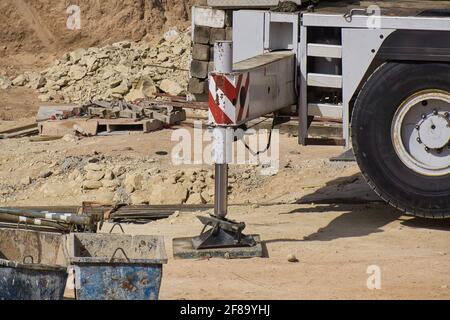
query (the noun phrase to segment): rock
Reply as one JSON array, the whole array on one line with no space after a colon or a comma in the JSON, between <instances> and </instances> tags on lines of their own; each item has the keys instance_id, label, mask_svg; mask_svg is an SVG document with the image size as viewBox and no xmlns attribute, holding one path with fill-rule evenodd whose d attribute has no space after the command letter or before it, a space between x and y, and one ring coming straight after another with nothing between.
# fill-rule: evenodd
<instances>
[{"instance_id":1,"label":"rock","mask_svg":"<svg viewBox=\"0 0 450 320\"><path fill-rule=\"evenodd\" d=\"M100 164L96 163L89 163L83 168L87 171L100 171L104 170L104 166Z\"/></svg>"},{"instance_id":2,"label":"rock","mask_svg":"<svg viewBox=\"0 0 450 320\"><path fill-rule=\"evenodd\" d=\"M138 205L145 204L150 202L150 197L148 192L146 191L136 191L130 196L130 200L132 205Z\"/></svg>"},{"instance_id":3,"label":"rock","mask_svg":"<svg viewBox=\"0 0 450 320\"><path fill-rule=\"evenodd\" d=\"M12 82L13 85L16 86L24 86L27 82L27 77L26 79L25 75L19 75L19 76L15 78Z\"/></svg>"},{"instance_id":4,"label":"rock","mask_svg":"<svg viewBox=\"0 0 450 320\"><path fill-rule=\"evenodd\" d=\"M103 188L99 188L90 198L90 201L95 201L99 203L112 203L115 195L114 192L111 191Z\"/></svg>"},{"instance_id":5,"label":"rock","mask_svg":"<svg viewBox=\"0 0 450 320\"><path fill-rule=\"evenodd\" d=\"M68 177L70 180L75 181L79 181L79 180L82 176L81 172L77 169L76 169L70 173Z\"/></svg>"},{"instance_id":6,"label":"rock","mask_svg":"<svg viewBox=\"0 0 450 320\"><path fill-rule=\"evenodd\" d=\"M173 42L174 41L179 37L179 33L176 28L171 28L171 29L164 33L163 37L165 41L169 42Z\"/></svg>"},{"instance_id":7,"label":"rock","mask_svg":"<svg viewBox=\"0 0 450 320\"><path fill-rule=\"evenodd\" d=\"M288 262L295 263L299 262L299 261L295 255L293 254L289 254L287 257Z\"/></svg>"},{"instance_id":8,"label":"rock","mask_svg":"<svg viewBox=\"0 0 450 320\"><path fill-rule=\"evenodd\" d=\"M127 175L124 180L123 185L126 191L126 192L131 193L135 191L136 190L142 189L142 183L143 179L142 175L136 174L129 174L131 175Z\"/></svg>"},{"instance_id":9,"label":"rock","mask_svg":"<svg viewBox=\"0 0 450 320\"><path fill-rule=\"evenodd\" d=\"M120 83L120 85L116 87L111 89L111 93L114 94L124 95L128 93L130 89L128 85L128 81L124 80Z\"/></svg>"},{"instance_id":10,"label":"rock","mask_svg":"<svg viewBox=\"0 0 450 320\"><path fill-rule=\"evenodd\" d=\"M10 80L5 77L1 76L0 77L0 89L5 90L10 88L12 84Z\"/></svg>"},{"instance_id":11,"label":"rock","mask_svg":"<svg viewBox=\"0 0 450 320\"><path fill-rule=\"evenodd\" d=\"M94 181L98 181L102 180L105 175L105 173L101 171L88 171L87 176L86 174L86 179L89 180Z\"/></svg>"},{"instance_id":12,"label":"rock","mask_svg":"<svg viewBox=\"0 0 450 320\"><path fill-rule=\"evenodd\" d=\"M204 191L201 193L201 197L206 201L204 202L208 203L212 202L213 198L212 197L209 193L208 191Z\"/></svg>"},{"instance_id":13,"label":"rock","mask_svg":"<svg viewBox=\"0 0 450 320\"><path fill-rule=\"evenodd\" d=\"M166 184L153 184L151 188L148 199L150 204L154 205L175 204L182 204L186 201L188 194L188 190L181 185L177 184L178 185Z\"/></svg>"},{"instance_id":14,"label":"rock","mask_svg":"<svg viewBox=\"0 0 450 320\"><path fill-rule=\"evenodd\" d=\"M41 171L39 175L39 177L44 179L49 177L54 173L50 170L46 169L42 171Z\"/></svg>"},{"instance_id":15,"label":"rock","mask_svg":"<svg viewBox=\"0 0 450 320\"><path fill-rule=\"evenodd\" d=\"M103 187L104 187L110 190L115 191L118 187L121 184L116 180L104 180L102 181Z\"/></svg>"},{"instance_id":16,"label":"rock","mask_svg":"<svg viewBox=\"0 0 450 320\"><path fill-rule=\"evenodd\" d=\"M77 136L73 134L66 134L62 139L63 141L68 142L75 142L79 140Z\"/></svg>"},{"instance_id":17,"label":"rock","mask_svg":"<svg viewBox=\"0 0 450 320\"><path fill-rule=\"evenodd\" d=\"M86 190L95 190L99 189L104 186L103 185L102 182L99 181L95 181L87 180L83 182L83 189Z\"/></svg>"},{"instance_id":18,"label":"rock","mask_svg":"<svg viewBox=\"0 0 450 320\"><path fill-rule=\"evenodd\" d=\"M82 49L78 49L74 51L70 53L69 52L70 61L74 64L80 61L85 54L86 52L86 50Z\"/></svg>"},{"instance_id":19,"label":"rock","mask_svg":"<svg viewBox=\"0 0 450 320\"><path fill-rule=\"evenodd\" d=\"M114 175L112 171L108 169L108 170L105 171L104 180L112 180L114 179Z\"/></svg>"},{"instance_id":20,"label":"rock","mask_svg":"<svg viewBox=\"0 0 450 320\"><path fill-rule=\"evenodd\" d=\"M28 85L31 89L35 89L36 90L42 88L46 85L46 78L41 75L42 74L36 73L32 73L28 74L28 76L29 81Z\"/></svg>"},{"instance_id":21,"label":"rock","mask_svg":"<svg viewBox=\"0 0 450 320\"><path fill-rule=\"evenodd\" d=\"M200 193L194 193L190 195L186 203L186 204L190 205L205 204L206 202L204 198L202 197Z\"/></svg>"},{"instance_id":22,"label":"rock","mask_svg":"<svg viewBox=\"0 0 450 320\"><path fill-rule=\"evenodd\" d=\"M113 46L119 48L124 49L131 48L131 42L129 41L123 41L115 43L114 42Z\"/></svg>"},{"instance_id":23,"label":"rock","mask_svg":"<svg viewBox=\"0 0 450 320\"><path fill-rule=\"evenodd\" d=\"M31 177L27 176L29 177L26 177L20 180L20 184L21 184L26 186L31 184L32 182L32 181Z\"/></svg>"},{"instance_id":24,"label":"rock","mask_svg":"<svg viewBox=\"0 0 450 320\"><path fill-rule=\"evenodd\" d=\"M41 94L43 95L39 95L38 98L41 102L48 102L52 100L53 100L53 96L50 94Z\"/></svg>"},{"instance_id":25,"label":"rock","mask_svg":"<svg viewBox=\"0 0 450 320\"><path fill-rule=\"evenodd\" d=\"M76 65L72 65L69 71L69 77L73 80L78 81L82 79L86 76L87 72L87 69L84 67Z\"/></svg>"},{"instance_id":26,"label":"rock","mask_svg":"<svg viewBox=\"0 0 450 320\"><path fill-rule=\"evenodd\" d=\"M150 98L154 98L156 97L157 89L152 79L150 78L143 78L139 80L134 89L133 89L124 97L128 101L135 101L141 99Z\"/></svg>"}]
</instances>

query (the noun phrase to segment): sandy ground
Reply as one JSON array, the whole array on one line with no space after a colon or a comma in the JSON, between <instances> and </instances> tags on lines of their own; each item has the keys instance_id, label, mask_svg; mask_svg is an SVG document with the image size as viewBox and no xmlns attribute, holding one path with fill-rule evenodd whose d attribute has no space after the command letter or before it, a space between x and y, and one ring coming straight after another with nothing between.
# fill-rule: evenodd
<instances>
[{"instance_id":1,"label":"sandy ground","mask_svg":"<svg viewBox=\"0 0 450 320\"><path fill-rule=\"evenodd\" d=\"M281 169L278 175L259 180L230 195L230 203L243 203L247 201L277 205L254 205L231 206L229 218L247 223L247 233L261 234L267 257L242 260L173 260L172 239L178 237L195 236L202 230L195 213L181 213L177 216L143 225L124 225L125 232L131 234L164 235L169 262L165 267L161 293L161 299L444 299L450 299L449 249L450 235L450 220L426 220L404 216L379 200L363 180L355 163L337 163L327 160L343 151L338 147L299 147L294 136L280 134L280 151ZM97 137L71 142L61 140L46 142L30 142L28 138L1 140L2 150L0 172L3 183L13 186L22 178L71 156L89 156L95 152L114 158L121 159L132 166L156 158L155 166L164 170L172 168L170 161L170 152L175 142L170 141L171 129L146 135ZM67 176L63 174L57 177L37 181L25 188L17 188L13 197L7 195L2 206L30 205L79 205L81 201L90 199L93 194L76 192L72 195L42 196L40 186L58 182L62 186ZM372 264L381 268L381 290L367 289L367 270ZM294 253L300 262L291 264L286 257ZM167 151L169 156L157 156L156 151ZM24 122L20 121L3 123L3 127ZM108 232L111 225L105 225L103 231ZM232 172L238 169L232 166Z\"/></svg>"},{"instance_id":2,"label":"sandy ground","mask_svg":"<svg viewBox=\"0 0 450 320\"><path fill-rule=\"evenodd\" d=\"M450 265L448 244L450 240L450 221L432 221L402 216L395 210L383 204L362 205L285 205L255 208L251 207L232 207L230 217L247 223L249 233L261 234L268 257L243 260L173 260L171 244L173 238L198 234L201 228L194 214L182 214L178 217L141 226L124 225L125 232L135 234L156 234L165 236L169 262L165 267L161 293L161 299L450 299L450 276L447 271ZM367 289L367 270L372 264L381 268L381 290L371 290ZM292 263L287 261L288 254L295 254L300 262Z\"/></svg>"}]
</instances>

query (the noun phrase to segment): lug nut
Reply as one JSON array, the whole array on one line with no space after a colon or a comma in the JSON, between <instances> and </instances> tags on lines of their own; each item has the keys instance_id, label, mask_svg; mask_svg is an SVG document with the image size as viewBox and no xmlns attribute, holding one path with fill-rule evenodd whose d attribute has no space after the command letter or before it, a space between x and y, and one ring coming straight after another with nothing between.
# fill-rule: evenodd
<instances>
[{"instance_id":1,"label":"lug nut","mask_svg":"<svg viewBox=\"0 0 450 320\"><path fill-rule=\"evenodd\" d=\"M425 147L425 151L428 152L430 151L430 148L429 147Z\"/></svg>"},{"instance_id":2,"label":"lug nut","mask_svg":"<svg viewBox=\"0 0 450 320\"><path fill-rule=\"evenodd\" d=\"M422 142L420 138L419 137L416 139L419 144L423 143Z\"/></svg>"},{"instance_id":3,"label":"lug nut","mask_svg":"<svg viewBox=\"0 0 450 320\"><path fill-rule=\"evenodd\" d=\"M438 115L438 111L435 109L434 108L433 113L434 115Z\"/></svg>"},{"instance_id":4,"label":"lug nut","mask_svg":"<svg viewBox=\"0 0 450 320\"><path fill-rule=\"evenodd\" d=\"M421 117L422 119L426 119L427 118L426 114L422 114Z\"/></svg>"}]
</instances>

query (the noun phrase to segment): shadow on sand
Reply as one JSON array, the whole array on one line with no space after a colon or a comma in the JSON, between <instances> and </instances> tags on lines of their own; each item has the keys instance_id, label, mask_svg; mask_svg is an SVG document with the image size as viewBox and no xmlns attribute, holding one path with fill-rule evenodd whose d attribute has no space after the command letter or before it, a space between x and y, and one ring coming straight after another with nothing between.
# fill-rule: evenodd
<instances>
[{"instance_id":1,"label":"shadow on sand","mask_svg":"<svg viewBox=\"0 0 450 320\"><path fill-rule=\"evenodd\" d=\"M312 234L307 236L302 239L274 239L266 241L266 243L285 242L322 241L330 241L342 238L361 237L376 233L383 232L383 227L396 220L400 220L402 225L406 227L450 231L450 219L440 220L436 220L412 217L406 216L400 211L383 202L370 188L366 183L360 173L350 177L340 178L328 182L327 185L313 193L299 199L296 203L314 205L311 207L301 207L291 211L281 214L307 214L315 213L320 214L330 212L342 212L342 214L332 220L329 224Z\"/></svg>"}]
</instances>

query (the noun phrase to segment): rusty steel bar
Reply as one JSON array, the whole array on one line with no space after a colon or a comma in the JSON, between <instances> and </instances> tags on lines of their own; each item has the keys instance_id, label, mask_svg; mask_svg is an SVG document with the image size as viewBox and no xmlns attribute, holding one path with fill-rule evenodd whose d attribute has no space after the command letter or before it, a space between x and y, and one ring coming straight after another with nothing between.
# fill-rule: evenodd
<instances>
[{"instance_id":1,"label":"rusty steel bar","mask_svg":"<svg viewBox=\"0 0 450 320\"><path fill-rule=\"evenodd\" d=\"M90 226L92 223L91 217L85 216L69 213L53 213L45 211L41 212L41 211L26 210L14 208L0 208L0 213L3 213L18 216L23 216L29 218L51 220L61 222L69 224L73 224L86 226Z\"/></svg>"}]
</instances>

